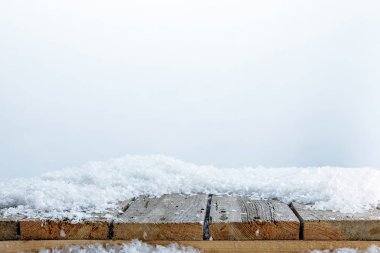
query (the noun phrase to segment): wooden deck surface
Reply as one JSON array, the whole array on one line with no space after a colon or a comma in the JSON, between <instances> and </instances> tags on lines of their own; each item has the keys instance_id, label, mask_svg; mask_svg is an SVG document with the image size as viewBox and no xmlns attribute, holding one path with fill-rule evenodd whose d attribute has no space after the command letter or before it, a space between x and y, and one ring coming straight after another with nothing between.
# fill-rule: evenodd
<instances>
[{"instance_id":1,"label":"wooden deck surface","mask_svg":"<svg viewBox=\"0 0 380 253\"><path fill-rule=\"evenodd\" d=\"M368 212L351 214L346 214L338 212L326 211L321 211L311 210L300 204L292 203L293 208L299 215L303 225L302 236L304 240L380 240L380 210L376 209Z\"/></svg>"},{"instance_id":2,"label":"wooden deck surface","mask_svg":"<svg viewBox=\"0 0 380 253\"><path fill-rule=\"evenodd\" d=\"M189 196L189 195L172 194L170 195L165 195L160 198L155 198L141 197L134 200L129 203L123 214L119 215L113 222L113 239L123 239L160 240L203 240L203 224L205 217L208 196L205 194L201 194Z\"/></svg>"},{"instance_id":3,"label":"wooden deck surface","mask_svg":"<svg viewBox=\"0 0 380 253\"><path fill-rule=\"evenodd\" d=\"M252 200L246 197L232 196L213 196L211 204L209 232L213 240L298 240L300 232L300 223L297 217L287 205L278 201L268 200Z\"/></svg>"},{"instance_id":4,"label":"wooden deck surface","mask_svg":"<svg viewBox=\"0 0 380 253\"><path fill-rule=\"evenodd\" d=\"M139 239L150 243L157 242L161 244L172 242L185 242L185 245L198 246L207 252L251 252L275 252L268 250L272 247L277 252L299 252L304 249L344 247L366 247L380 240L380 210L354 214L346 214L329 211L313 211L303 205L295 203L290 204L272 200L253 200L246 197L230 196L209 196L204 194L190 195L173 194L163 196L159 198L151 198L144 196L125 201L119 210L115 210L112 217L104 218L98 215L83 221L76 223L66 220L50 220L26 219L21 217L9 218L0 217L0 252L13 252L12 247L35 247L32 245L65 245L71 242L86 243L88 239L94 242L107 242L107 240L122 240ZM253 246L263 249L267 247L268 251L251 251ZM45 240L37 242L26 240ZM239 251L227 251L233 248Z\"/></svg>"}]
</instances>

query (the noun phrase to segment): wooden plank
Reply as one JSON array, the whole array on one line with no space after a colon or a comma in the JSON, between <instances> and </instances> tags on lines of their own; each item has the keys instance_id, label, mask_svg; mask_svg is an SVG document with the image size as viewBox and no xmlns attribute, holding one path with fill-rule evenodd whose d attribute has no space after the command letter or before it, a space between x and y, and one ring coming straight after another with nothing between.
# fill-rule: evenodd
<instances>
[{"instance_id":1,"label":"wooden plank","mask_svg":"<svg viewBox=\"0 0 380 253\"><path fill-rule=\"evenodd\" d=\"M203 240L203 224L205 217L208 196L204 194L194 195L188 195L172 194L170 195L165 195L160 198L156 198L140 197L130 202L127 210L116 218L113 225L113 239L132 239L137 238L143 240Z\"/></svg>"},{"instance_id":2,"label":"wooden plank","mask_svg":"<svg viewBox=\"0 0 380 253\"><path fill-rule=\"evenodd\" d=\"M213 196L211 204L209 232L211 237L215 240L299 240L300 224L298 219L287 205L278 201L266 200L252 200L246 197L232 196Z\"/></svg>"},{"instance_id":3,"label":"wooden plank","mask_svg":"<svg viewBox=\"0 0 380 253\"><path fill-rule=\"evenodd\" d=\"M68 220L46 220L30 219L20 220L20 234L22 240L68 240L99 239L109 239L109 231L110 221L102 219L92 219L75 223Z\"/></svg>"},{"instance_id":4,"label":"wooden plank","mask_svg":"<svg viewBox=\"0 0 380 253\"><path fill-rule=\"evenodd\" d=\"M311 250L333 250L339 248L354 248L363 250L373 245L380 246L380 241L317 241L283 240L279 241L275 240L265 240L259 241L255 240L253 241L181 241L175 242L181 245L194 247L194 248L202 250L203 253L231 253L280 252L284 253L307 252ZM43 248L47 249L58 248L64 248L65 246L76 245L89 245L93 244L110 245L114 245L124 243L129 243L130 241L91 240L61 240L57 241L53 240L43 241L35 241L4 241L0 242L0 252L4 253L29 252L35 252ZM170 241L150 241L149 244L154 245L161 245L165 246L173 242Z\"/></svg>"},{"instance_id":5,"label":"wooden plank","mask_svg":"<svg viewBox=\"0 0 380 253\"><path fill-rule=\"evenodd\" d=\"M0 240L16 240L18 237L18 223L17 219L5 218L0 218Z\"/></svg>"},{"instance_id":6,"label":"wooden plank","mask_svg":"<svg viewBox=\"0 0 380 253\"><path fill-rule=\"evenodd\" d=\"M339 212L310 210L304 205L293 203L291 204L300 217L303 224L303 239L306 240L380 240L380 210L375 210L362 213L346 214Z\"/></svg>"}]
</instances>

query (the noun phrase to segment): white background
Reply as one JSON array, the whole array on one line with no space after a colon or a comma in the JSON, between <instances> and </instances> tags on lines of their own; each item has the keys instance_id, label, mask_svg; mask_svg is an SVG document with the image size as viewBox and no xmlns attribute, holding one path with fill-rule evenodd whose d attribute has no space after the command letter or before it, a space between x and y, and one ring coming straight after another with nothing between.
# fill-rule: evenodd
<instances>
[{"instance_id":1,"label":"white background","mask_svg":"<svg viewBox=\"0 0 380 253\"><path fill-rule=\"evenodd\" d=\"M380 1L253 1L225 0L209 1L191 0L140 1L13 0L0 2L0 177L32 176L49 170L78 165L90 160L102 160L127 154L167 154L189 162L222 166L262 165L267 166L380 166Z\"/></svg>"}]
</instances>

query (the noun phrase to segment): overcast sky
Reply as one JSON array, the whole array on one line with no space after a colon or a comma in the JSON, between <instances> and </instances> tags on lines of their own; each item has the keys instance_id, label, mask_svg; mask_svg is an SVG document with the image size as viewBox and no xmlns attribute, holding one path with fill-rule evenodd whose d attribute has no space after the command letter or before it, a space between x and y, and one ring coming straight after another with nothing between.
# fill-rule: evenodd
<instances>
[{"instance_id":1,"label":"overcast sky","mask_svg":"<svg viewBox=\"0 0 380 253\"><path fill-rule=\"evenodd\" d=\"M0 3L0 177L34 176L49 170L79 165L87 161L102 160L127 154L166 154L190 162L223 166L319 166L323 165L380 167L380 1L287 1L191 0L130 1L124 0L92 1L68 0L13 0Z\"/></svg>"}]
</instances>

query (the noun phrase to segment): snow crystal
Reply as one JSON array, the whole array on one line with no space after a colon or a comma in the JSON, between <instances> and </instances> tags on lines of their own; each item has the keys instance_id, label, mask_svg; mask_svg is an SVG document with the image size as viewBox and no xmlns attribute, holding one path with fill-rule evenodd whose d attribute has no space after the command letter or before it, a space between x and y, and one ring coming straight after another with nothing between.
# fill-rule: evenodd
<instances>
[{"instance_id":1,"label":"snow crystal","mask_svg":"<svg viewBox=\"0 0 380 253\"><path fill-rule=\"evenodd\" d=\"M29 217L84 219L92 213L106 212L113 209L122 201L143 194L154 196L170 193L200 193L248 195L254 198L275 199L288 203L294 201L308 205L312 208L320 210L335 210L347 213L353 213L376 208L380 201L380 170L371 168L351 168L321 167L299 168L294 167L280 168L249 167L237 168L218 168L214 166L201 166L185 162L166 156L139 156L129 155L124 157L102 162L91 162L77 168L69 168L45 174L39 177L8 180L0 180L0 216L23 214Z\"/></svg>"},{"instance_id":2,"label":"snow crystal","mask_svg":"<svg viewBox=\"0 0 380 253\"><path fill-rule=\"evenodd\" d=\"M255 235L258 236L260 235L260 230L258 228L255 232Z\"/></svg>"},{"instance_id":3,"label":"snow crystal","mask_svg":"<svg viewBox=\"0 0 380 253\"><path fill-rule=\"evenodd\" d=\"M200 253L200 251L190 247L181 246L175 243L169 245L165 247L160 245L152 246L137 240L135 240L130 243L118 245L112 244L114 245L107 245L104 247L99 244L92 244L84 246L67 246L63 249L42 249L38 252L43 253L64 253L68 252L73 253L106 253L110 252L115 253Z\"/></svg>"},{"instance_id":4,"label":"snow crystal","mask_svg":"<svg viewBox=\"0 0 380 253\"><path fill-rule=\"evenodd\" d=\"M66 237L66 235L63 229L61 229L60 234L61 237Z\"/></svg>"}]
</instances>

